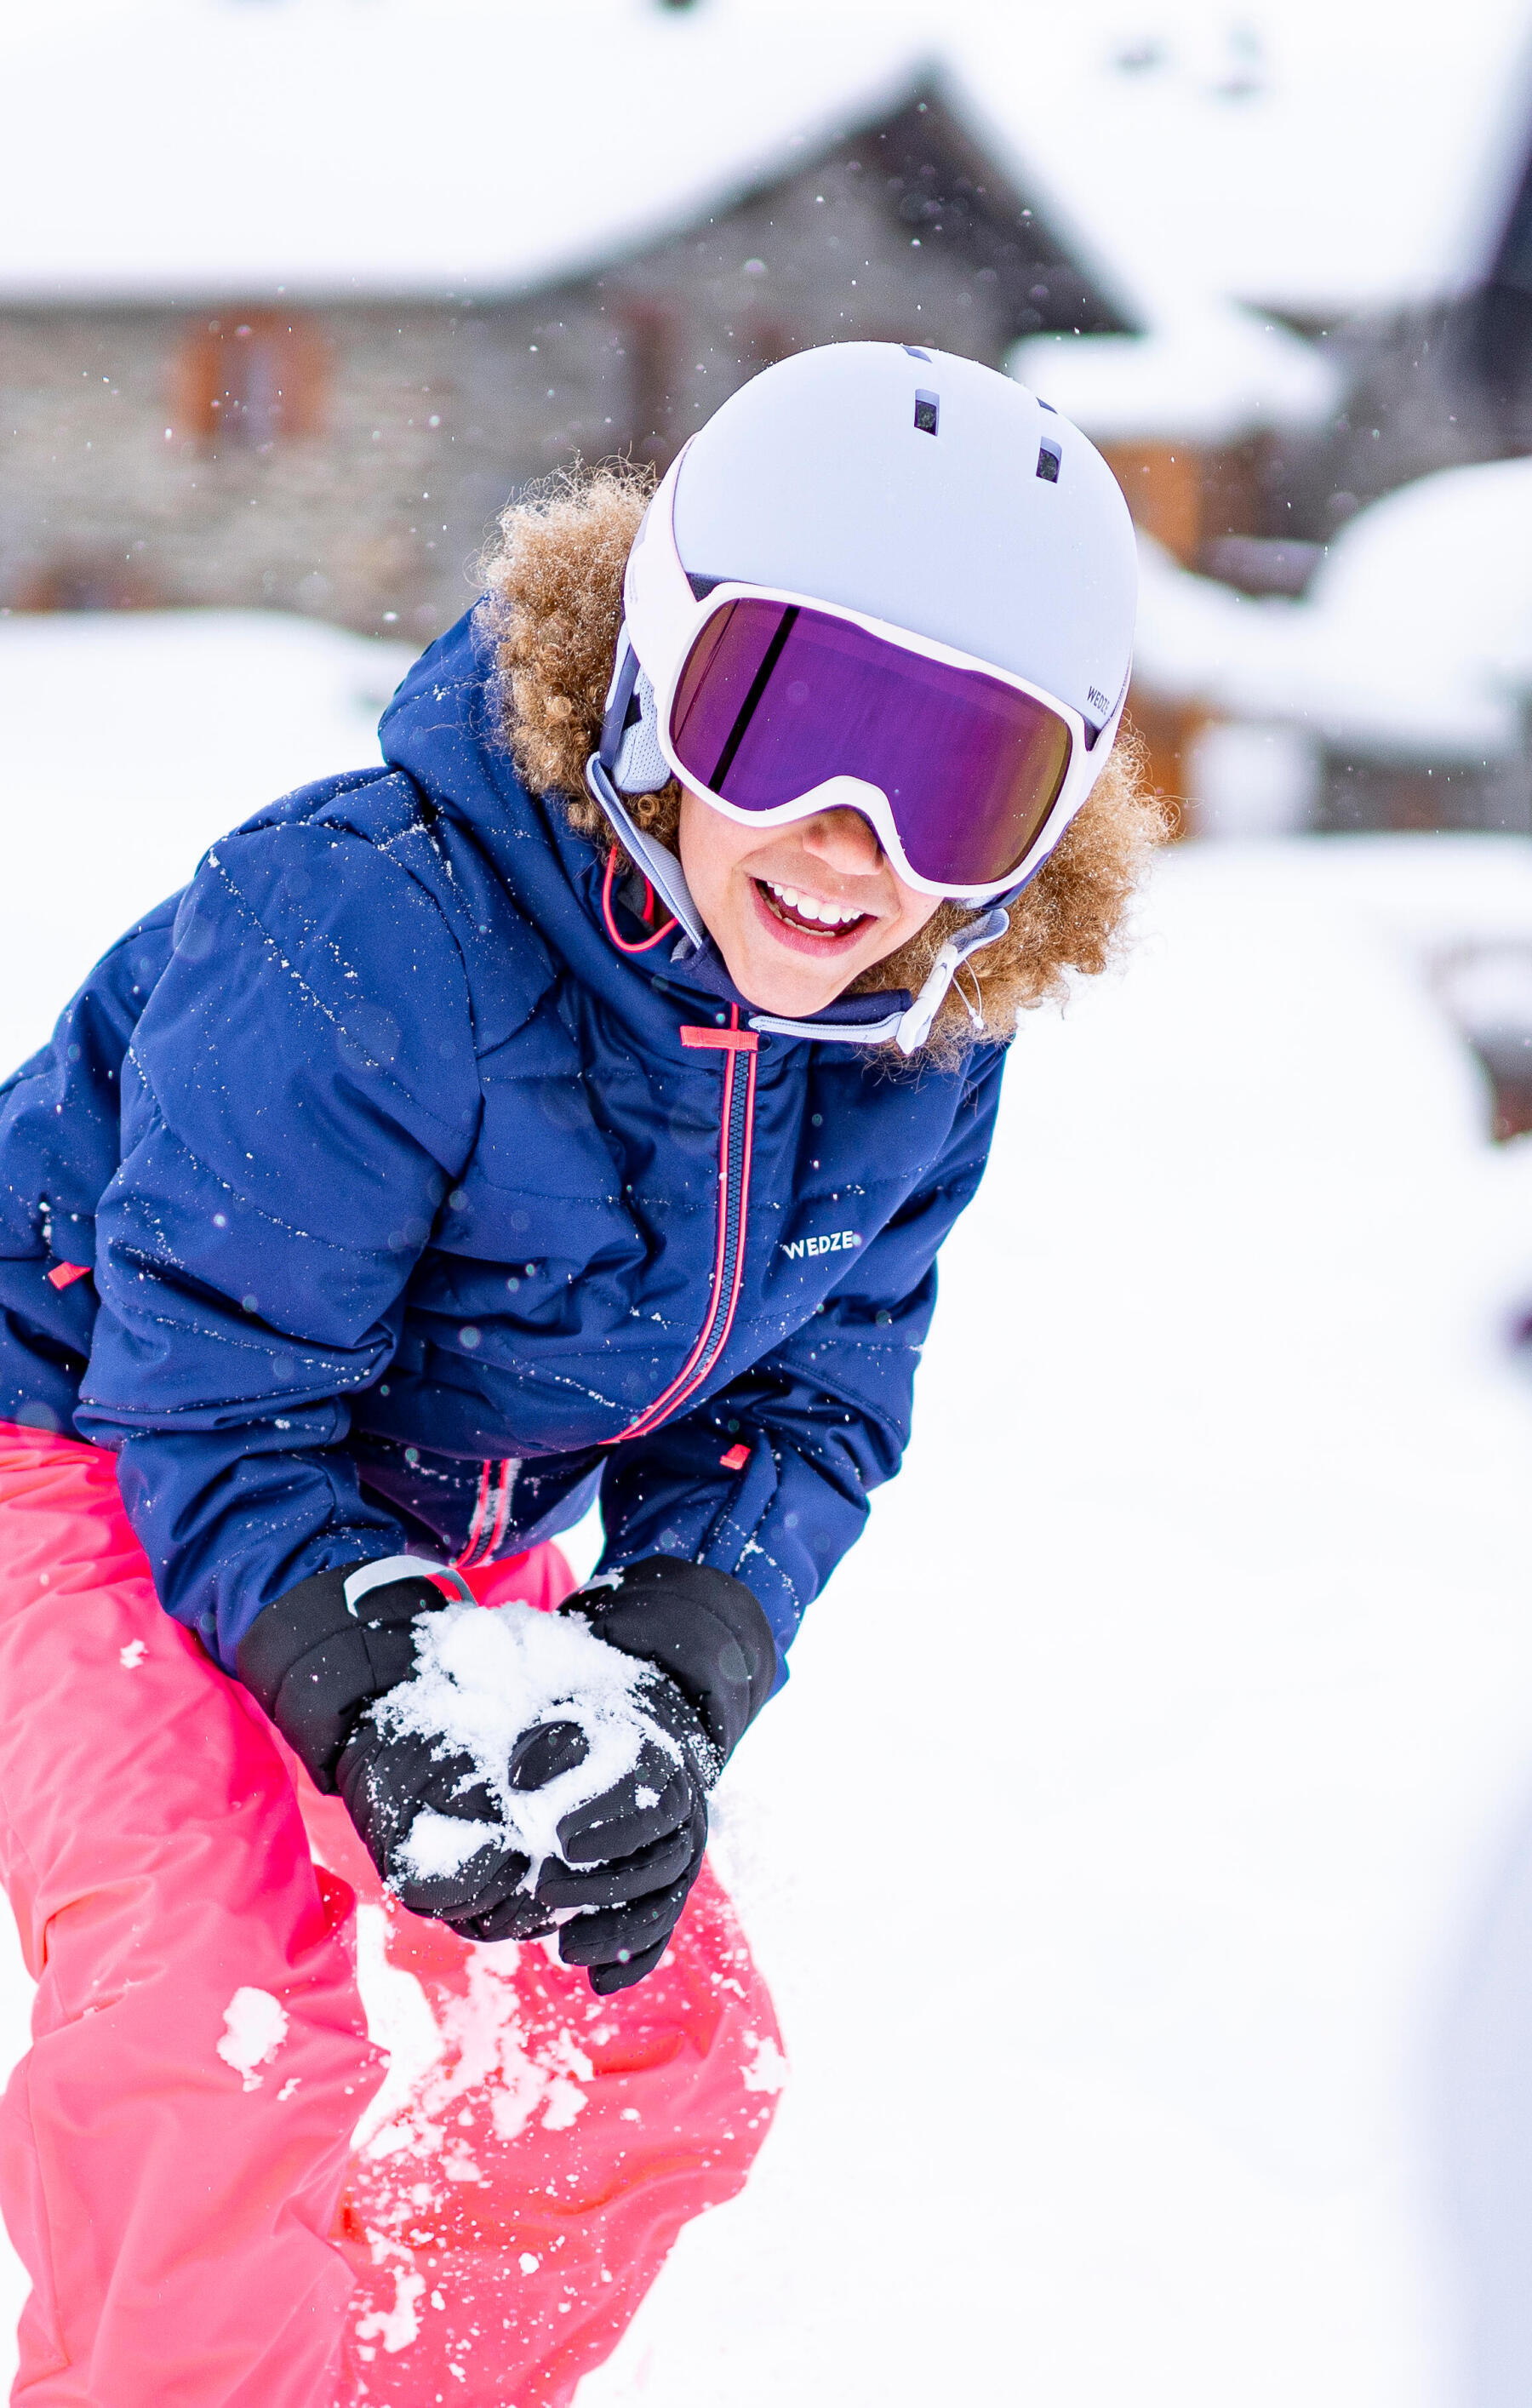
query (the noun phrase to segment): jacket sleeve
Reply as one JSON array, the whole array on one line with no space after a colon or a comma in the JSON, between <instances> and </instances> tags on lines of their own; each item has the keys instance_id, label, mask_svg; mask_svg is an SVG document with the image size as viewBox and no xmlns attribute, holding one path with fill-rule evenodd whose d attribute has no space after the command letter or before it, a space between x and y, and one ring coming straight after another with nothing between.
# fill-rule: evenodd
<instances>
[{"instance_id":1,"label":"jacket sleeve","mask_svg":"<svg viewBox=\"0 0 1532 2408\"><path fill-rule=\"evenodd\" d=\"M616 1568L653 1553L693 1557L736 1574L754 1591L771 1622L785 1678L785 1652L808 1606L865 1525L869 1491L896 1473L909 1432L914 1375L936 1302L938 1250L983 1176L996 1112L1004 1054L989 1054L966 1085L948 1143L926 1179L869 1243L852 1256L847 1273L811 1320L707 1404L616 1450L603 1478L601 1501L608 1543L601 1569ZM749 1457L737 1470L721 1460L742 1447Z\"/></svg>"},{"instance_id":2,"label":"jacket sleeve","mask_svg":"<svg viewBox=\"0 0 1532 2408\"><path fill-rule=\"evenodd\" d=\"M428 891L376 844L330 824L274 824L227 839L210 853L178 910L171 957L144 1010L123 1068L122 1165L98 1208L95 1273L101 1302L76 1426L119 1453L121 1492L167 1610L195 1629L224 1666L261 1606L313 1573L403 1549L400 1526L365 1498L341 1442L351 1426L347 1398L385 1373L398 1338L404 1288L439 1204L472 1150L480 1103L466 975L451 931Z\"/></svg>"}]
</instances>

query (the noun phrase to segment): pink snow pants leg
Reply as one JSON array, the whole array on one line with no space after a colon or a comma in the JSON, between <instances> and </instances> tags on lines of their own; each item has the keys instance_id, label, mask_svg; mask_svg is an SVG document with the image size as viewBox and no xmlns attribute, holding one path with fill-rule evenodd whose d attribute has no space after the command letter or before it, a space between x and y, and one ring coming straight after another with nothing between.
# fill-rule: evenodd
<instances>
[{"instance_id":1,"label":"pink snow pants leg","mask_svg":"<svg viewBox=\"0 0 1532 2408\"><path fill-rule=\"evenodd\" d=\"M34 2286L22 2320L16 2402L50 2408L327 2408L352 2272L328 2241L355 2118L382 2077L382 2058L368 2045L344 1928L352 1902L343 1884L316 1876L287 1774L260 1711L158 1607L147 1566L122 1512L109 1454L0 1425L0 1867L37 1987L32 2050L14 2073L0 2111L0 2207ZM274 2063L250 2061L280 2030Z\"/></svg>"},{"instance_id":2,"label":"pink snow pants leg","mask_svg":"<svg viewBox=\"0 0 1532 2408\"><path fill-rule=\"evenodd\" d=\"M394 2051L389 2083L364 2122L343 2195L337 2234L358 2272L336 2407L410 2408L444 2401L468 2408L569 2408L580 2378L611 2354L687 2220L740 2190L772 2118L782 2064L773 2007L727 1899L706 1864L660 1968L632 1990L601 2000L549 1943L471 1945L387 1898L340 1802L299 1784L315 1856L344 1877L359 1896L365 1991L376 2035ZM575 1584L557 1547L466 1574L483 1605L513 1598L550 1611Z\"/></svg>"},{"instance_id":3,"label":"pink snow pants leg","mask_svg":"<svg viewBox=\"0 0 1532 2408\"><path fill-rule=\"evenodd\" d=\"M36 2408L338 2408L459 2401L468 2408L567 2408L581 2375L610 2353L686 2219L740 2188L770 2119L780 2060L771 2003L723 1895L706 1869L660 1971L633 1991L601 2001L539 1944L476 1949L387 1900L337 1801L320 1798L256 1708L160 1610L103 1452L0 1424L0 1865L38 1986L32 2047L0 2107L0 2209L33 2280L13 2401ZM551 1547L473 1580L486 1604L508 1593L551 1607L570 1584ZM360 1892L369 1998L394 2069L375 2104L385 2061L367 2040L352 1954Z\"/></svg>"}]
</instances>

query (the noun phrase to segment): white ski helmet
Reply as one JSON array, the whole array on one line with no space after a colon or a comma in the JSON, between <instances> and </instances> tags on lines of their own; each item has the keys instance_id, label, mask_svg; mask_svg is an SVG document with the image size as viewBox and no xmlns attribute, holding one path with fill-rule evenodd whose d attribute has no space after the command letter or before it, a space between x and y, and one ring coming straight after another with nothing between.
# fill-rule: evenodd
<instances>
[{"instance_id":1,"label":"white ski helmet","mask_svg":"<svg viewBox=\"0 0 1532 2408\"><path fill-rule=\"evenodd\" d=\"M1135 537L1119 485L1088 437L1013 380L960 356L901 344L853 342L809 351L768 367L731 396L683 449L649 505L626 566L623 626L591 789L676 911L679 865L636 829L621 796L657 789L674 776L730 818L768 826L849 804L868 818L897 873L915 888L991 907L959 943L923 1020L927 1027L958 960L1005 929L1004 909L1047 858L1104 767L1126 699L1137 583ZM692 940L702 941L693 907L677 913Z\"/></svg>"}]
</instances>

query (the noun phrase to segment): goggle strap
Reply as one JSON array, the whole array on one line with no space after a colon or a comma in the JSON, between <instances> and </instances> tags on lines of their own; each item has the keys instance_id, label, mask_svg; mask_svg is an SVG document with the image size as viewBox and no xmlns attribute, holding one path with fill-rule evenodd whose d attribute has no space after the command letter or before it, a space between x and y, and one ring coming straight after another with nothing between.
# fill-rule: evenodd
<instances>
[{"instance_id":1,"label":"goggle strap","mask_svg":"<svg viewBox=\"0 0 1532 2408\"><path fill-rule=\"evenodd\" d=\"M614 788L622 795L659 792L674 774L661 748L652 684L632 647L624 626L619 643L616 666L608 696L598 756Z\"/></svg>"},{"instance_id":2,"label":"goggle strap","mask_svg":"<svg viewBox=\"0 0 1532 2408\"><path fill-rule=\"evenodd\" d=\"M629 709L636 688L639 666L637 656L628 639L624 624L619 641L613 673L606 702L598 757L609 773L615 768L622 747Z\"/></svg>"}]
</instances>

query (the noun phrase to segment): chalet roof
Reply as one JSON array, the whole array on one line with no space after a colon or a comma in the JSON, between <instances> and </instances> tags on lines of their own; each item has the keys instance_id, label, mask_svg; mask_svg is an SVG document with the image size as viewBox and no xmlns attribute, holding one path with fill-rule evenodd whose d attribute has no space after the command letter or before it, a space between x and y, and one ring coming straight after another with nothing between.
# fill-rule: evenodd
<instances>
[{"instance_id":1,"label":"chalet roof","mask_svg":"<svg viewBox=\"0 0 1532 2408\"><path fill-rule=\"evenodd\" d=\"M901 102L932 73L973 136L1138 323L1208 297L1230 296L1310 317L1449 293L1482 271L1520 169L1528 115L1518 0L1460 0L1448 38L1429 11L1395 12L1382 41L1375 0L1253 0L1236 29L1210 0L1150 0L1143 36L1124 42L1116 0L1045 8L1041 0L704 0L683 11L645 0L0 0L0 77L10 102L0 164L0 298L413 294L513 292L594 265L706 214Z\"/></svg>"},{"instance_id":2,"label":"chalet roof","mask_svg":"<svg viewBox=\"0 0 1532 2408\"><path fill-rule=\"evenodd\" d=\"M1011 373L1037 391L1100 444L1166 440L1211 444L1238 442L1258 432L1307 430L1323 424L1339 405L1343 380L1336 359L1283 324L1228 303L1210 302L1161 318L1143 333L1032 336L1014 344L1006 363Z\"/></svg>"}]
</instances>

